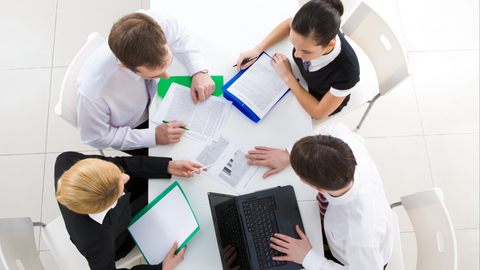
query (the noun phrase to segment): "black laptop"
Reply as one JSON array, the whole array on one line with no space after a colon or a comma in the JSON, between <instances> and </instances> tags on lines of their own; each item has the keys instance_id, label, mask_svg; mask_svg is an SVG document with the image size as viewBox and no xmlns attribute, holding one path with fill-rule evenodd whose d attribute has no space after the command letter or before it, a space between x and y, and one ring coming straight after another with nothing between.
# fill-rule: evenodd
<instances>
[{"instance_id":1,"label":"black laptop","mask_svg":"<svg viewBox=\"0 0 480 270\"><path fill-rule=\"evenodd\" d=\"M298 223L303 232L304 230L293 186L282 186L239 196L214 193L208 193L211 210L222 264L224 270L230 269L239 265L241 270L257 270L270 269L274 270L301 269L301 265L292 262L274 261L272 257L285 255L269 247L271 235L278 232L299 239L295 228ZM231 256L227 257L224 253L228 251L231 247L235 247L236 257L233 261Z\"/></svg>"}]
</instances>

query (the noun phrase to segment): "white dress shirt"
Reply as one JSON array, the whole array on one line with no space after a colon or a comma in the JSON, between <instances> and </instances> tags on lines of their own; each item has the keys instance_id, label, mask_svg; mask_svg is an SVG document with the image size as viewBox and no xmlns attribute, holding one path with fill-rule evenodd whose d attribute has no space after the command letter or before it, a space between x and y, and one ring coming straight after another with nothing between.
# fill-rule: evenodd
<instances>
[{"instance_id":1,"label":"white dress shirt","mask_svg":"<svg viewBox=\"0 0 480 270\"><path fill-rule=\"evenodd\" d=\"M78 126L81 138L84 143L99 149L111 147L118 150L127 150L151 147L156 144L154 127L141 130L133 129L148 119L148 110L147 106L148 100L153 98L156 94L156 89L147 90L145 79L132 72L117 65L118 61L110 49L107 41L89 57L77 76L77 100ZM171 51L176 58L186 65L191 76L199 71L206 69L200 49L193 42L192 38L186 31L185 26L172 16L164 11L140 10L154 19L162 28Z\"/></svg>"},{"instance_id":2,"label":"white dress shirt","mask_svg":"<svg viewBox=\"0 0 480 270\"><path fill-rule=\"evenodd\" d=\"M341 51L341 41L337 34L336 38L336 43L334 49L329 54L320 56L321 57L311 60L308 69L309 72L313 72L317 71L331 63L340 53ZM331 87L329 91L333 96L338 97L345 97L350 94L356 89L355 87L345 90L339 90L332 87Z\"/></svg>"},{"instance_id":3,"label":"white dress shirt","mask_svg":"<svg viewBox=\"0 0 480 270\"><path fill-rule=\"evenodd\" d=\"M392 255L393 241L393 232L391 210L385 196L379 173L364 144L364 140L358 135L353 133L341 123L336 125L320 127L315 133L339 138L349 145L356 159L357 165L355 169L353 187L340 197L332 197L327 192L325 196L329 203L324 219L324 229L331 252L344 266L329 260L312 248L302 263L307 270L344 269L381 270L388 263Z\"/></svg>"}]
</instances>

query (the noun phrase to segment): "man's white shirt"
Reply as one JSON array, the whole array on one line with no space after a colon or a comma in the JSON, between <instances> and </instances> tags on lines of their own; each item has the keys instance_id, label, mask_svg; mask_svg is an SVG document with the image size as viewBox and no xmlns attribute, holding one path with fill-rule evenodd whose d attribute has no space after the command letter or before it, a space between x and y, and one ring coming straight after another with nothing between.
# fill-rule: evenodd
<instances>
[{"instance_id":1,"label":"man's white shirt","mask_svg":"<svg viewBox=\"0 0 480 270\"><path fill-rule=\"evenodd\" d=\"M106 41L89 57L77 76L77 99L78 127L82 141L90 146L101 149L111 147L118 150L129 150L150 147L156 144L154 128L139 130L134 128L148 120L148 110L147 106L148 100L154 98L157 89L147 89L144 79L131 71L120 67L117 59L110 49ZM154 19L161 27L165 35L168 44L175 58L185 64L191 76L192 75L206 68L200 48L195 45L191 37L186 31L185 26L167 12L150 10L146 11L140 10Z\"/></svg>"},{"instance_id":2,"label":"man's white shirt","mask_svg":"<svg viewBox=\"0 0 480 270\"><path fill-rule=\"evenodd\" d=\"M339 197L332 197L327 192L325 196L329 203L324 219L324 229L331 252L344 266L326 259L323 255L313 249L309 252L302 263L305 268L309 270L345 269L358 269L380 270L391 259L393 244L393 230L391 214L391 210L385 196L382 182L378 171L365 146L364 140L358 135L351 132L348 128L341 124L325 126L315 130L315 134L328 135L338 138L348 144L354 154L357 164L354 175L354 182L352 188L346 193Z\"/></svg>"}]
</instances>

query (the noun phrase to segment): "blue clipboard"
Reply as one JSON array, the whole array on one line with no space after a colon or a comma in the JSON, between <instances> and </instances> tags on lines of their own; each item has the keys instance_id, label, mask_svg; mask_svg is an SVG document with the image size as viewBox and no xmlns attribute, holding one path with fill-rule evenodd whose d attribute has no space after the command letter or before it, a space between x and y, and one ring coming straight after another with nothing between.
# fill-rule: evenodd
<instances>
[{"instance_id":1,"label":"blue clipboard","mask_svg":"<svg viewBox=\"0 0 480 270\"><path fill-rule=\"evenodd\" d=\"M261 120L248 106L247 104L246 104L233 94L232 93L228 91L228 88L250 68L263 54L267 55L269 58L273 58L265 52L262 52L252 65L251 65L246 69L242 70L239 72L223 86L222 87L224 98L232 102L235 107L239 110L246 116L254 122L257 123ZM289 88L275 104L272 108L291 90Z\"/></svg>"}]
</instances>

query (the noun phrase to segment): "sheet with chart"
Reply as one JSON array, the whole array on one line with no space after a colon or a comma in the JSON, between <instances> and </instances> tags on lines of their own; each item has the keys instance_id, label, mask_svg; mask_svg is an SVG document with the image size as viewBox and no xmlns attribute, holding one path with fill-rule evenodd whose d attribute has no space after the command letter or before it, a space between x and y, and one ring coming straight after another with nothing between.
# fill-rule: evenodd
<instances>
[{"instance_id":1,"label":"sheet with chart","mask_svg":"<svg viewBox=\"0 0 480 270\"><path fill-rule=\"evenodd\" d=\"M183 121L189 130L183 135L208 145L213 141L218 141L222 129L226 120L231 107L231 102L224 99L212 96L204 101L200 101L195 105L191 97L191 92L190 88L174 83L172 83L162 103L152 119L153 122L161 124L163 120L169 121L176 120Z\"/></svg>"},{"instance_id":2,"label":"sheet with chart","mask_svg":"<svg viewBox=\"0 0 480 270\"><path fill-rule=\"evenodd\" d=\"M219 142L212 142L210 146L198 143L195 144L188 152L185 158L201 164L204 166L215 164L214 166L210 167L206 173L213 178L229 187L239 194L244 194L253 181L254 177L259 169L259 166L252 166L247 164L248 159L244 156L248 153L248 150L253 148L246 145L244 143L225 131L223 131L218 141Z\"/></svg>"}]
</instances>

